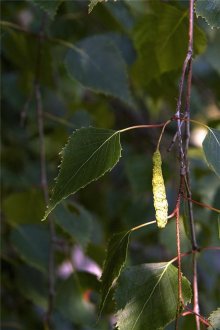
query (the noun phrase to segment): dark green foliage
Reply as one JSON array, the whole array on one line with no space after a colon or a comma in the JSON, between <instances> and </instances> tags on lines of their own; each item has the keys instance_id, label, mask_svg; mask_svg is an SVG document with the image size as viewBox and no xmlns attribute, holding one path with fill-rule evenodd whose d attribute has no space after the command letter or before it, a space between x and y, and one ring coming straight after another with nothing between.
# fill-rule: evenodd
<instances>
[{"instance_id":1,"label":"dark green foliage","mask_svg":"<svg viewBox=\"0 0 220 330\"><path fill-rule=\"evenodd\" d=\"M62 2L64 0L28 0L31 1L38 6L44 11L53 19L57 12L58 8Z\"/></svg>"},{"instance_id":2,"label":"dark green foliage","mask_svg":"<svg viewBox=\"0 0 220 330\"><path fill-rule=\"evenodd\" d=\"M98 129L90 127L91 128L81 128L80 130L76 130L69 139L67 144L61 152L62 161L60 167L60 171L58 176L56 182L44 219L46 219L49 214L60 201L72 194L76 193L79 189L84 187L91 182L97 179L113 168L118 161L121 155L120 137L120 133L116 131L103 129Z\"/></svg>"},{"instance_id":3,"label":"dark green foliage","mask_svg":"<svg viewBox=\"0 0 220 330\"><path fill-rule=\"evenodd\" d=\"M106 36L94 36L85 39L78 43L74 49L69 50L66 56L66 60L65 60L67 69L70 75L82 84L83 86L88 88L95 92L99 92L117 97L127 104L132 104L131 94L129 90L127 73L126 72L126 65L119 51L112 40ZM113 57L115 61L111 61Z\"/></svg>"},{"instance_id":4,"label":"dark green foliage","mask_svg":"<svg viewBox=\"0 0 220 330\"><path fill-rule=\"evenodd\" d=\"M77 280L74 276L70 276L68 279L61 283L57 293L56 302L56 307L63 316L71 321L76 324L90 324L95 322L93 311L93 306L89 303L83 300L83 294Z\"/></svg>"},{"instance_id":5,"label":"dark green foliage","mask_svg":"<svg viewBox=\"0 0 220 330\"><path fill-rule=\"evenodd\" d=\"M2 113L2 158L1 171L2 179L1 240L2 284L1 329L44 329L48 302L48 265L51 237L49 220L41 222L46 208L41 179L41 153L37 111L36 80L39 85L43 114L43 125L50 204L48 211L55 226L55 234L53 238L55 270L55 298L53 314L54 330L108 330L114 327L112 320L115 312L115 296L118 310L117 315L119 328L130 330L141 311L124 317L129 307L135 307L131 295L144 307L145 314L141 315L136 324L142 330L150 319L145 304L150 289L155 282L156 265L165 260L170 260L176 255L175 222L170 218L163 233L159 233L156 225L144 227L130 235L131 228L154 219L152 188L152 157L161 129L140 129L123 133L123 156L118 164L121 153L120 129L133 125L161 123L174 115L182 64L186 54L188 37L187 1L102 1L88 15L88 4L92 8L98 1L37 0L19 1L2 0L1 5ZM191 122L192 136L189 149L189 160L193 199L219 209L219 173L219 72L219 28L212 29L204 20L195 18L194 32L193 83L191 99L191 117L211 127L202 145L203 127ZM217 328L219 293L219 251L202 251L198 257L199 294L201 311ZM160 146L170 215L174 208L179 187L179 155L177 142L170 153L165 152L176 131L176 122L167 126ZM175 318L173 306L176 302L176 268L170 264L160 281L161 297L155 287L157 302L151 316L158 311L156 321L162 327ZM193 207L199 247L219 246L218 213L194 204ZM218 11L206 6L207 1L197 1L195 11L213 25L218 25ZM179 330L195 329L195 317L180 318ZM190 231L186 236L181 225L182 252L190 251ZM190 256L182 259L182 273L191 279ZM186 300L190 300L190 288L187 280L183 277L183 287ZM58 176L59 152L66 143L62 153L62 163ZM166 293L175 292L174 300L169 304L171 295ZM144 284L137 287L142 275ZM184 224L189 220L185 211ZM216 5L216 1L209 0L209 4ZM164 330L173 329L171 323Z\"/></svg>"},{"instance_id":6,"label":"dark green foliage","mask_svg":"<svg viewBox=\"0 0 220 330\"><path fill-rule=\"evenodd\" d=\"M112 237L108 244L107 254L105 262L103 269L103 273L101 279L101 295L100 312L104 307L104 305L115 280L118 278L126 260L128 245L129 243L130 231L124 232L116 234Z\"/></svg>"},{"instance_id":7,"label":"dark green foliage","mask_svg":"<svg viewBox=\"0 0 220 330\"><path fill-rule=\"evenodd\" d=\"M63 203L63 205L60 205L56 210L54 215L56 224L58 225L77 242L83 247L86 248L89 242L91 237L91 233L93 222L91 214L81 206L75 203L67 204L67 205Z\"/></svg>"},{"instance_id":8,"label":"dark green foliage","mask_svg":"<svg viewBox=\"0 0 220 330\"><path fill-rule=\"evenodd\" d=\"M215 172L218 177L220 177L220 165L219 167L220 161L220 130L214 129L209 129L208 133L206 136L206 137L203 142L203 148L206 158L207 161L211 169Z\"/></svg>"},{"instance_id":9,"label":"dark green foliage","mask_svg":"<svg viewBox=\"0 0 220 330\"><path fill-rule=\"evenodd\" d=\"M181 67L184 60L187 49L188 41L188 19L187 10L184 11L170 5L156 1L154 2L148 2L153 9L152 13L147 13L137 24L133 33L134 42L138 53L138 58L133 68L134 77L136 81L145 86L153 79L158 79L162 74L179 69ZM202 53L204 51L206 44L206 39L204 33L195 25L195 38L194 45L196 54Z\"/></svg>"},{"instance_id":10,"label":"dark green foliage","mask_svg":"<svg viewBox=\"0 0 220 330\"><path fill-rule=\"evenodd\" d=\"M21 225L11 231L11 242L13 246L17 252L20 257L27 263L46 273L47 273L48 269L49 247L49 232L43 228L39 225Z\"/></svg>"},{"instance_id":11,"label":"dark green foliage","mask_svg":"<svg viewBox=\"0 0 220 330\"><path fill-rule=\"evenodd\" d=\"M159 263L155 264L144 264L130 267L124 270L119 279L118 286L115 296L117 311L118 309L117 320L117 325L119 330L139 330L144 329L148 330L153 329L158 330L163 328L173 320L175 320L178 303L178 285L177 276L178 270L172 264L166 263ZM192 294L190 284L186 278L182 278L182 291L185 304L190 303Z\"/></svg>"}]
</instances>

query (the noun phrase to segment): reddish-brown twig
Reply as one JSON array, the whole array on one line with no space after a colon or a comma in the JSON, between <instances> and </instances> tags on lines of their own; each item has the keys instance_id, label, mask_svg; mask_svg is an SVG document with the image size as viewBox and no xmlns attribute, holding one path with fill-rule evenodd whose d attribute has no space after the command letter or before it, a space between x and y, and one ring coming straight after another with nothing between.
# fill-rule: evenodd
<instances>
[{"instance_id":1,"label":"reddish-brown twig","mask_svg":"<svg viewBox=\"0 0 220 330\"><path fill-rule=\"evenodd\" d=\"M194 312L196 311L190 309L189 307L185 306L184 307L187 311L188 312L183 312L182 315L183 316L192 314L190 315L194 315L199 318L199 319L203 324L207 326L211 326L212 328L212 326L208 320L204 317L198 313Z\"/></svg>"},{"instance_id":2,"label":"reddish-brown twig","mask_svg":"<svg viewBox=\"0 0 220 330\"><path fill-rule=\"evenodd\" d=\"M214 211L218 213L220 213L220 209L215 208L207 204L205 204L201 202L199 202L191 198L191 200L188 196L184 195L183 196L184 198L188 200L190 200L195 204L196 204L204 208L206 208L210 210Z\"/></svg>"}]
</instances>

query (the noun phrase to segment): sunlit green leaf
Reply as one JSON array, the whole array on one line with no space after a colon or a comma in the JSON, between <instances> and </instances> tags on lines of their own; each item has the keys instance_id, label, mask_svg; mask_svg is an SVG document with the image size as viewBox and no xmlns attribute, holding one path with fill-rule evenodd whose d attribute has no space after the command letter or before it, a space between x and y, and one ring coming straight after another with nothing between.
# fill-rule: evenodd
<instances>
[{"instance_id":1,"label":"sunlit green leaf","mask_svg":"<svg viewBox=\"0 0 220 330\"><path fill-rule=\"evenodd\" d=\"M112 39L105 36L91 36L79 42L74 49L70 49L67 54L65 60L67 69L71 77L77 80L85 87L90 89L95 92L113 96L128 104L133 104L133 103L129 89L126 64L121 55L120 51L116 48L115 43L110 40Z\"/></svg>"},{"instance_id":2,"label":"sunlit green leaf","mask_svg":"<svg viewBox=\"0 0 220 330\"><path fill-rule=\"evenodd\" d=\"M91 13L93 9L99 2L107 1L109 0L90 0L89 5L89 13ZM115 1L117 0L113 0Z\"/></svg>"},{"instance_id":3,"label":"sunlit green leaf","mask_svg":"<svg viewBox=\"0 0 220 330\"><path fill-rule=\"evenodd\" d=\"M92 181L96 180L114 167L118 161L121 155L120 132L106 129L98 129L90 127L91 128L83 128L75 131L69 139L67 144L62 151L62 160L60 169L49 205L44 217L45 220L49 214L61 200L72 194L76 193L79 189L84 187Z\"/></svg>"},{"instance_id":4,"label":"sunlit green leaf","mask_svg":"<svg viewBox=\"0 0 220 330\"><path fill-rule=\"evenodd\" d=\"M93 9L99 2L103 2L105 0L90 0L89 5L89 13L91 13Z\"/></svg>"},{"instance_id":5,"label":"sunlit green leaf","mask_svg":"<svg viewBox=\"0 0 220 330\"><path fill-rule=\"evenodd\" d=\"M209 322L210 322L212 326L208 327L208 330L219 330L220 328L220 308L216 309L218 310L212 312L209 317Z\"/></svg>"},{"instance_id":6,"label":"sunlit green leaf","mask_svg":"<svg viewBox=\"0 0 220 330\"><path fill-rule=\"evenodd\" d=\"M154 2L150 2L152 9L150 14L148 13L139 21L134 30L133 35L134 42L138 54L138 58L133 68L134 78L144 86L151 80L159 77L166 72L172 71L181 68L187 52L188 42L188 11L179 9L169 4L156 1ZM195 54L200 54L205 50L206 44L206 38L204 32L195 25L194 28L194 48Z\"/></svg>"},{"instance_id":7,"label":"sunlit green leaf","mask_svg":"<svg viewBox=\"0 0 220 330\"><path fill-rule=\"evenodd\" d=\"M195 9L197 17L198 16L200 16L205 19L208 24L213 28L214 27L220 28L220 1L218 0L206 0L208 1L201 0L197 0L195 4Z\"/></svg>"},{"instance_id":8,"label":"sunlit green leaf","mask_svg":"<svg viewBox=\"0 0 220 330\"><path fill-rule=\"evenodd\" d=\"M103 308L111 288L115 280L118 278L126 260L128 244L129 244L130 231L126 232L122 232L115 235L110 240L108 245L107 254L101 279L101 295L100 312Z\"/></svg>"},{"instance_id":9,"label":"sunlit green leaf","mask_svg":"<svg viewBox=\"0 0 220 330\"><path fill-rule=\"evenodd\" d=\"M178 303L178 269L169 263L158 263L156 264L145 264L129 267L124 270L120 276L115 296L117 311L117 325L119 330L138 330L142 329L149 330L158 330L163 328L176 318L176 314ZM189 303L192 295L189 282L185 277L182 277L182 293L185 304Z\"/></svg>"},{"instance_id":10,"label":"sunlit green leaf","mask_svg":"<svg viewBox=\"0 0 220 330\"><path fill-rule=\"evenodd\" d=\"M208 163L210 168L214 171L216 175L220 178L220 130L211 128L209 128L209 130L203 142L203 148L207 162Z\"/></svg>"}]
</instances>

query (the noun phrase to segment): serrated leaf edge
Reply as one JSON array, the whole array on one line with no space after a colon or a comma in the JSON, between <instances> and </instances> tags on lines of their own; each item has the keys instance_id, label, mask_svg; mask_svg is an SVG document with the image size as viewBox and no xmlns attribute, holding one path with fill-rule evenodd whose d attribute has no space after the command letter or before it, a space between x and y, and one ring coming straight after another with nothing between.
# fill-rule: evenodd
<instances>
[{"instance_id":1,"label":"serrated leaf edge","mask_svg":"<svg viewBox=\"0 0 220 330\"><path fill-rule=\"evenodd\" d=\"M99 3L103 2L107 2L109 0L97 0L97 2L93 4L93 2L94 1L90 0L90 2L88 6L88 13L90 14L95 6ZM118 0L114 0L115 2Z\"/></svg>"},{"instance_id":2,"label":"serrated leaf edge","mask_svg":"<svg viewBox=\"0 0 220 330\"><path fill-rule=\"evenodd\" d=\"M220 29L220 26L216 26L211 24L207 19L206 17L202 15L197 13L196 6L196 4L198 0L194 3L194 10L197 18L200 17L205 20L207 24L212 28L210 29L218 28L216 29Z\"/></svg>"},{"instance_id":3,"label":"serrated leaf edge","mask_svg":"<svg viewBox=\"0 0 220 330\"><path fill-rule=\"evenodd\" d=\"M213 315L214 314L217 312L219 312L220 314L220 307L219 307L211 313L208 318L209 322L211 323L211 321L212 323L211 318ZM211 329L209 326L208 330L215 329L213 330L217 330L219 329L213 326L212 327Z\"/></svg>"},{"instance_id":4,"label":"serrated leaf edge","mask_svg":"<svg viewBox=\"0 0 220 330\"><path fill-rule=\"evenodd\" d=\"M152 296L162 278L170 265L172 265L173 261L171 260L172 261L168 262L154 287L149 297L145 303L134 324L130 330L134 330L134 326L135 327L149 300ZM150 330L159 330L163 329L175 319L171 318L161 329L161 327L157 328L153 328ZM184 278L188 283L191 289L191 284L189 280L181 273L182 276L181 277L182 281ZM117 318L121 311L123 311L123 309L119 309L121 310L118 310L116 314L115 315L117 320ZM189 300L185 301L186 304L190 303L192 298L192 290L191 292L191 296ZM120 330L120 328L117 321L116 327L117 326L118 328L116 329ZM115 297L114 295L114 299L115 301Z\"/></svg>"},{"instance_id":5,"label":"serrated leaf edge","mask_svg":"<svg viewBox=\"0 0 220 330\"><path fill-rule=\"evenodd\" d=\"M115 281L117 281L126 262L127 256L128 247L129 243L130 237L132 230L130 230L126 232L121 240L120 239L119 246L122 241L128 234L128 241L126 249L126 253L124 262L122 263L117 276L112 283L112 284L109 288L107 293L104 298L103 302L100 306L99 312L99 316L100 316L102 312L109 294L113 286ZM102 267L103 269L102 275L100 279L101 284L102 283L102 279L105 268L107 261L107 254L109 246L110 243L114 236L116 236L121 233L116 233L109 239L108 244L106 250L106 257ZM102 292L101 290L101 294L102 296ZM102 286L101 289L102 291Z\"/></svg>"},{"instance_id":6,"label":"serrated leaf edge","mask_svg":"<svg viewBox=\"0 0 220 330\"><path fill-rule=\"evenodd\" d=\"M44 221L52 211L62 200L67 198L69 196L74 194L78 191L82 189L92 182L95 181L96 181L109 172L116 166L119 161L121 157L122 149L123 151L120 141L120 131L116 131L112 130L114 133L106 140L102 144L89 158L83 165L81 165L80 169L84 166L93 155L107 142L111 139L114 135L119 134L119 140L120 148L118 160L116 162L113 166L101 174L101 175L85 184L75 191L62 198L62 199L52 206L50 206L50 201L51 203L53 196L53 192L51 197L42 221ZM67 142L61 150L59 154L61 155L61 161L59 165L58 166L59 172L56 178L54 179L55 183L56 183L60 175L61 170L63 161L63 156L65 148L68 146L69 142L72 137L72 135L79 131L84 129L93 128L95 128L91 126L87 127L82 127L79 129L74 130L72 134L68 138Z\"/></svg>"}]
</instances>

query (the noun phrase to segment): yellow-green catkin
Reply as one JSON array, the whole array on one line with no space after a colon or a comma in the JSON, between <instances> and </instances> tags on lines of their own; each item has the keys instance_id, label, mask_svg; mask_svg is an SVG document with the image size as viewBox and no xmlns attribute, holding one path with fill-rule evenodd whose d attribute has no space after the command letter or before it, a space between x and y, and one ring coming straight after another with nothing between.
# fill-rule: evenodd
<instances>
[{"instance_id":1,"label":"yellow-green catkin","mask_svg":"<svg viewBox=\"0 0 220 330\"><path fill-rule=\"evenodd\" d=\"M156 150L153 155L153 175L152 182L153 190L154 206L156 213L156 218L157 224L159 228L163 228L166 226L168 215L168 202L167 202L165 186L163 178L162 169L162 164L161 155L159 150Z\"/></svg>"}]
</instances>

